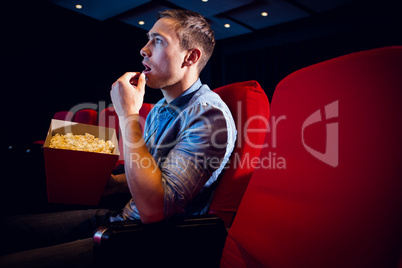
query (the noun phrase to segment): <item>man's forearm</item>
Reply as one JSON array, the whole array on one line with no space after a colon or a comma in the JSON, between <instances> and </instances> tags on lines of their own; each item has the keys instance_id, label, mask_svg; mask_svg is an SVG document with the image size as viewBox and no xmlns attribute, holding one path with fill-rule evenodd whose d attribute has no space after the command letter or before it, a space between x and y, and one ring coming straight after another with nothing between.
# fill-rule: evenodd
<instances>
[{"instance_id":1,"label":"man's forearm","mask_svg":"<svg viewBox=\"0 0 402 268\"><path fill-rule=\"evenodd\" d=\"M163 207L164 199L164 192L161 177L161 172L156 162L150 153L149 153L144 141L141 128L139 121L139 115L132 115L124 119L124 123L121 125L124 141L124 149L125 171L130 192L134 200L139 212L141 220L145 223L149 223L159 221L164 218Z\"/></svg>"}]
</instances>

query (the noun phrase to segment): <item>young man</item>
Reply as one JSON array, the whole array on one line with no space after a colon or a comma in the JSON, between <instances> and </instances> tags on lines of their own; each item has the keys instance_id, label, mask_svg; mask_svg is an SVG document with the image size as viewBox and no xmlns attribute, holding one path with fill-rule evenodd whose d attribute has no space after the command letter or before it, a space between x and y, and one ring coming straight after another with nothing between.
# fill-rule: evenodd
<instances>
[{"instance_id":1,"label":"young man","mask_svg":"<svg viewBox=\"0 0 402 268\"><path fill-rule=\"evenodd\" d=\"M32 265L51 265L72 263L76 268L77 260L86 267L90 266L93 247L91 237L93 232L103 220L114 221L129 219L139 219L145 223L156 222L176 214L200 214L206 212L218 179L234 147L236 132L233 119L228 108L220 98L199 80L199 75L212 53L215 44L213 32L204 18L200 15L191 11L171 10L161 12L157 21L148 34L149 40L141 51L145 69L142 73L134 72L125 74L112 85L111 96L115 109L120 118L120 123L124 145L125 174L113 176L112 184L128 187L132 198L125 208L112 214L105 210L72 211L43 215L34 215L27 217L15 217L9 220L3 229L8 236L1 242L9 247L16 243L14 251L21 251L0 258L0 265L9 264L24 267ZM141 131L138 112L142 105L146 83L150 88L160 88L164 95L147 117L144 133Z\"/></svg>"},{"instance_id":2,"label":"young man","mask_svg":"<svg viewBox=\"0 0 402 268\"><path fill-rule=\"evenodd\" d=\"M205 19L198 14L188 11L171 10L160 13L159 19L148 33L149 41L141 51L145 70L141 73L127 73L113 84L111 94L112 100L120 120L124 141L125 177L119 179L127 183L133 198L123 211L119 218L140 219L145 223L158 221L176 214L191 210L194 214L207 210L208 202L197 208L191 204L192 199L202 190L203 195L211 194L211 187L224 167L233 148L235 137L235 126L230 112L221 99L199 80L199 75L212 53L215 43L213 33ZM147 118L144 136L141 132L138 113L143 101L145 84L152 88L160 88L164 96L156 105Z\"/></svg>"}]
</instances>

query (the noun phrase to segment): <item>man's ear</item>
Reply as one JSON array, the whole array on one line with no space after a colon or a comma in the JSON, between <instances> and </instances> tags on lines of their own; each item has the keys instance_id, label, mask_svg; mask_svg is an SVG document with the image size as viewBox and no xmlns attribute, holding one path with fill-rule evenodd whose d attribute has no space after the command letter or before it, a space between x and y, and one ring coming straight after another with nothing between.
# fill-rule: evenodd
<instances>
[{"instance_id":1,"label":"man's ear","mask_svg":"<svg viewBox=\"0 0 402 268\"><path fill-rule=\"evenodd\" d=\"M183 63L183 67L185 66L189 66L197 64L197 63L200 59L202 53L200 49L196 48L192 48L194 49L189 49L187 54L185 58Z\"/></svg>"}]
</instances>

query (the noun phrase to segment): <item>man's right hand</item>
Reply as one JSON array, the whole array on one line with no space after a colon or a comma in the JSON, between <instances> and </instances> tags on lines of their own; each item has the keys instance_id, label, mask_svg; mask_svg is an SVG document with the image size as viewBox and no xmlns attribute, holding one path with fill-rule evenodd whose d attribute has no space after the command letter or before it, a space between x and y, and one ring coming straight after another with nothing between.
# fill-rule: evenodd
<instances>
[{"instance_id":1,"label":"man's right hand","mask_svg":"<svg viewBox=\"0 0 402 268\"><path fill-rule=\"evenodd\" d=\"M145 74L136 72L127 72L122 76L112 85L111 96L112 101L116 112L118 116L123 116L126 118L132 115L137 114L142 106L145 92L146 79Z\"/></svg>"}]
</instances>

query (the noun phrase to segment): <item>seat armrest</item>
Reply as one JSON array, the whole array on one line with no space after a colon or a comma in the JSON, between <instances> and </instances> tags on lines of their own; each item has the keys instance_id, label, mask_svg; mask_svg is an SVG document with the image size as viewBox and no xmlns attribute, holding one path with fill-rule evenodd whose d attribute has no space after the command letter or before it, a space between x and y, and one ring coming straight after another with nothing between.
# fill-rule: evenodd
<instances>
[{"instance_id":1,"label":"seat armrest","mask_svg":"<svg viewBox=\"0 0 402 268\"><path fill-rule=\"evenodd\" d=\"M130 221L114 222L97 229L94 234L95 255L96 261L104 265L128 265L138 267L144 266L151 267L162 264L167 266L171 265L175 267L219 267L220 260L227 234L224 223L218 216L210 215L184 216L176 216L160 222L151 224L144 224L139 221Z\"/></svg>"}]
</instances>

